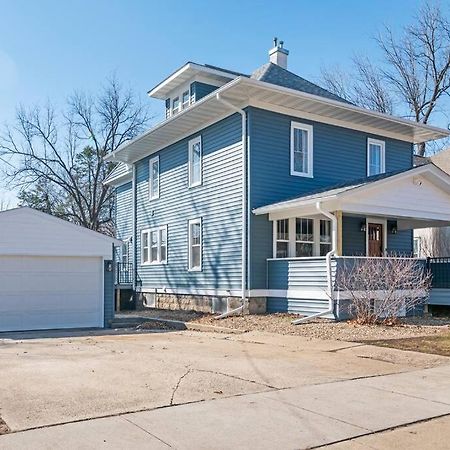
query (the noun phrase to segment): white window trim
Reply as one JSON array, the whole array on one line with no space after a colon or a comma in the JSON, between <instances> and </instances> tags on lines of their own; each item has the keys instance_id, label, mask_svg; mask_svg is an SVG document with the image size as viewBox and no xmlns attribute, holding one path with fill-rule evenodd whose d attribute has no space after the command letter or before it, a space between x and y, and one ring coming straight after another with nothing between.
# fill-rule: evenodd
<instances>
[{"instance_id":1,"label":"white window trim","mask_svg":"<svg viewBox=\"0 0 450 450\"><path fill-rule=\"evenodd\" d=\"M299 176L313 178L313 126L297 122L291 122L290 152L290 174L294 176ZM301 172L295 171L294 160L294 133L296 129L298 129L306 131L308 135L308 167L306 172Z\"/></svg>"},{"instance_id":2,"label":"white window trim","mask_svg":"<svg viewBox=\"0 0 450 450\"><path fill-rule=\"evenodd\" d=\"M379 145L381 148L381 170L380 174L385 173L385 141L375 139L371 138L367 138L367 176L369 176L370 170L370 145ZM373 175L374 176L377 174Z\"/></svg>"},{"instance_id":3,"label":"white window trim","mask_svg":"<svg viewBox=\"0 0 450 450\"><path fill-rule=\"evenodd\" d=\"M190 106L190 100L191 96L190 89L186 89L184 90L183 90L180 97L181 101L181 110L183 110L189 106ZM183 102L183 96L186 92L188 94L188 98L187 102Z\"/></svg>"},{"instance_id":4,"label":"white window trim","mask_svg":"<svg viewBox=\"0 0 450 450\"><path fill-rule=\"evenodd\" d=\"M302 259L307 258L315 258L320 257L320 220L329 220L328 218L322 217L299 217L295 216L297 217L283 218L273 220L273 259L293 259L298 258ZM288 218L289 222L289 233L288 258L277 258L277 220L283 220ZM313 241L296 241L296 218L311 219L313 220ZM313 257L301 257L291 256L296 254L296 243L298 242L313 243Z\"/></svg>"},{"instance_id":5,"label":"white window trim","mask_svg":"<svg viewBox=\"0 0 450 450\"><path fill-rule=\"evenodd\" d=\"M177 95L170 101L172 102L172 106L171 109L172 115L175 115L182 111L182 97L181 99L180 95ZM178 106L176 109L174 106L175 100L178 99Z\"/></svg>"},{"instance_id":6,"label":"white window trim","mask_svg":"<svg viewBox=\"0 0 450 450\"><path fill-rule=\"evenodd\" d=\"M202 218L198 218L196 219L192 219L188 221L188 272L202 272L203 252L203 233ZM196 267L191 267L192 256L191 251L192 246L191 244L192 240L191 231L191 225L200 223L200 266Z\"/></svg>"},{"instance_id":7,"label":"white window trim","mask_svg":"<svg viewBox=\"0 0 450 450\"><path fill-rule=\"evenodd\" d=\"M168 261L168 228L166 224L161 226L142 230L141 233L141 266L156 265L166 265ZM150 261L151 257L151 241L150 237L152 232L157 232L158 239L157 240L157 260L152 262ZM161 230L164 230L166 235L166 259L161 262L161 249L160 234ZM142 244L143 240L143 235L148 233L148 246L149 252L148 250L149 261L144 262L144 248Z\"/></svg>"},{"instance_id":8,"label":"white window trim","mask_svg":"<svg viewBox=\"0 0 450 450\"><path fill-rule=\"evenodd\" d=\"M149 164L149 199L152 200L158 199L160 194L160 168L159 155L155 157L150 159ZM152 191L153 187L153 172L152 167L155 162L159 163L158 164L158 177L157 192L155 193Z\"/></svg>"},{"instance_id":9,"label":"white window trim","mask_svg":"<svg viewBox=\"0 0 450 450\"><path fill-rule=\"evenodd\" d=\"M196 137L196 138L189 140L188 145L188 184L189 188L190 188L202 185L203 152L202 141L201 135ZM199 181L192 183L193 158L193 148L196 143L200 143L200 172Z\"/></svg>"},{"instance_id":10,"label":"white window trim","mask_svg":"<svg viewBox=\"0 0 450 450\"><path fill-rule=\"evenodd\" d=\"M277 225L278 220L286 220L284 219L273 220L273 257L276 258L277 252L277 242L287 242L288 244L288 254L291 254L292 248L291 250L292 243L289 239L287 240L279 240L278 238ZM289 231L291 229L292 223L291 219L287 218L285 219L289 221L288 226ZM288 234L288 239L290 236L290 232ZM277 259L281 259L283 258L279 258Z\"/></svg>"}]
</instances>

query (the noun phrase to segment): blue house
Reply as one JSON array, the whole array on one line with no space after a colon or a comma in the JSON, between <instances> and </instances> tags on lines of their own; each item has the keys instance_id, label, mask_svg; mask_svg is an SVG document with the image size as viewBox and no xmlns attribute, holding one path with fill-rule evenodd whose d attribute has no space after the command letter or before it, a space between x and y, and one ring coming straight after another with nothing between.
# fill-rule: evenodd
<instances>
[{"instance_id":1,"label":"blue house","mask_svg":"<svg viewBox=\"0 0 450 450\"><path fill-rule=\"evenodd\" d=\"M223 313L238 308L253 312L289 311L304 314L338 315L342 294L333 292L333 278L344 258L389 257L393 254L413 255L413 229L450 224L450 177L433 165L413 167L413 145L447 136L449 131L357 107L322 88L287 70L288 51L278 41L269 52L270 61L249 75L190 61L149 91L150 96L164 101L166 119L108 156L107 160L118 163L107 181L116 188L117 237L125 243L119 255L117 287L119 293L127 289L134 294L138 307L180 308Z\"/></svg>"}]
</instances>

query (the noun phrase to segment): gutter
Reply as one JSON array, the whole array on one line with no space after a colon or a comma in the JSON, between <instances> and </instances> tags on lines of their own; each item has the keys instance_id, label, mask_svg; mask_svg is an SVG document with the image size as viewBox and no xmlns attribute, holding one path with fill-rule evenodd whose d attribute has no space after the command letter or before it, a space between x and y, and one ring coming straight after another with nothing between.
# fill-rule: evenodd
<instances>
[{"instance_id":1,"label":"gutter","mask_svg":"<svg viewBox=\"0 0 450 450\"><path fill-rule=\"evenodd\" d=\"M337 246L337 220L336 216L328 211L322 209L322 205L319 200L316 204L316 208L318 212L324 215L331 220L332 224L332 248L326 255L327 283L328 306L327 310L308 316L290 322L294 325L299 324L314 318L333 313L334 311L334 293L332 276L331 257L335 254Z\"/></svg>"},{"instance_id":2,"label":"gutter","mask_svg":"<svg viewBox=\"0 0 450 450\"><path fill-rule=\"evenodd\" d=\"M242 137L242 230L241 269L241 306L216 317L216 319L221 319L237 313L243 312L247 303L246 294L246 286L247 250L247 199L247 163L246 159L247 141L246 112L242 109L234 105L221 97L220 89L215 95L217 100L241 115Z\"/></svg>"}]
</instances>

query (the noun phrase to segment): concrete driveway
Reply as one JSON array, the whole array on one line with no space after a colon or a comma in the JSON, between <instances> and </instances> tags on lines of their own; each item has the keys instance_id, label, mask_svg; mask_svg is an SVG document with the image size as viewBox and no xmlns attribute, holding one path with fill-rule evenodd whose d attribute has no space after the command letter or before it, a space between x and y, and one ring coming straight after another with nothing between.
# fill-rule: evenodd
<instances>
[{"instance_id":1,"label":"concrete driveway","mask_svg":"<svg viewBox=\"0 0 450 450\"><path fill-rule=\"evenodd\" d=\"M450 364L447 358L341 342L311 340L302 338L258 333L234 334L198 333L186 331L158 333L93 333L53 334L0 335L0 415L13 432L0 437L0 448L99 448L203 448L305 448L334 443L358 445L352 438L372 435L380 431L450 414Z\"/></svg>"}]
</instances>

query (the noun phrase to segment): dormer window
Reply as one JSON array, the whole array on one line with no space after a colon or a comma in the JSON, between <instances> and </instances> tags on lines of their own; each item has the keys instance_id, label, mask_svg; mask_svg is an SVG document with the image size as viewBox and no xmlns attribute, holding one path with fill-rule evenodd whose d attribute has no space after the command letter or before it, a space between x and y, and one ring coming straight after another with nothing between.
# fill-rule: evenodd
<instances>
[{"instance_id":1,"label":"dormer window","mask_svg":"<svg viewBox=\"0 0 450 450\"><path fill-rule=\"evenodd\" d=\"M189 106L190 100L190 94L188 90L186 91L184 91L182 95L182 109L184 109Z\"/></svg>"},{"instance_id":2,"label":"dormer window","mask_svg":"<svg viewBox=\"0 0 450 450\"><path fill-rule=\"evenodd\" d=\"M173 100L172 105L172 114L174 115L178 113L181 109L180 99L179 97L175 97Z\"/></svg>"}]
</instances>

